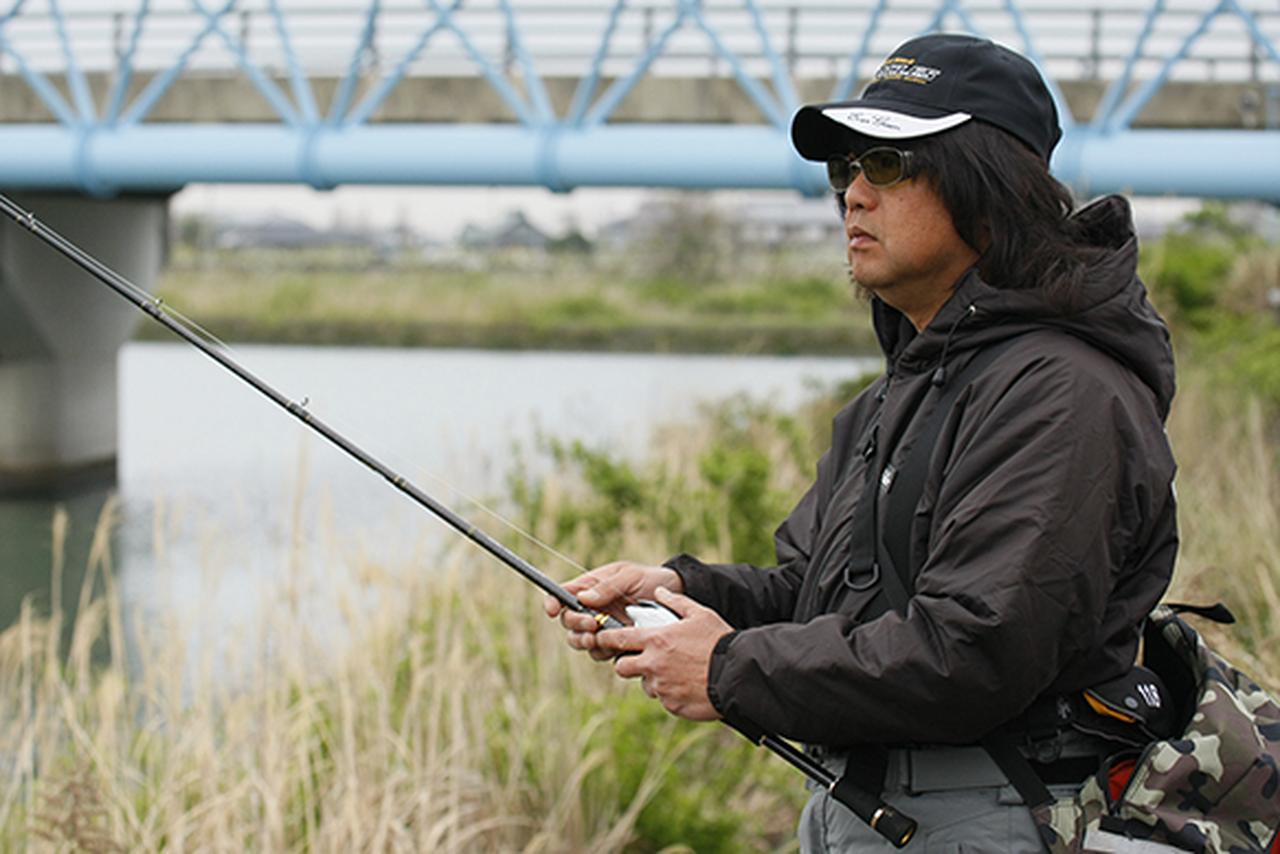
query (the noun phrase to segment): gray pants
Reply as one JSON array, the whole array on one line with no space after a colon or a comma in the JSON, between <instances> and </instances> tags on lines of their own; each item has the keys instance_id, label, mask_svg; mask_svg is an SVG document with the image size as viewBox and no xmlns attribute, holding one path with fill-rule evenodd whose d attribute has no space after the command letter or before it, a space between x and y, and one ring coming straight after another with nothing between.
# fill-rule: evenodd
<instances>
[{"instance_id":1,"label":"gray pants","mask_svg":"<svg viewBox=\"0 0 1280 854\"><path fill-rule=\"evenodd\" d=\"M941 748L891 751L883 796L889 804L918 821L918 831L906 848L896 849L825 791L814 791L802 814L798 830L802 854L823 854L839 852L946 852L998 852L1002 854L1037 854L1045 850L1030 812L1014 789L981 747L945 747ZM823 759L824 764L842 774L845 758L838 754ZM1050 791L1057 797L1073 795L1078 786L1054 787Z\"/></svg>"}]
</instances>

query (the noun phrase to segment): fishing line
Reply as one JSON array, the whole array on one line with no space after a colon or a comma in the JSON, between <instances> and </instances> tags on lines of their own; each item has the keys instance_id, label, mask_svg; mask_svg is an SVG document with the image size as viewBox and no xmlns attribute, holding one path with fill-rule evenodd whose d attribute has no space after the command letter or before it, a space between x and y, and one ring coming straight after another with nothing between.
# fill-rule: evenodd
<instances>
[{"instance_id":1,"label":"fishing line","mask_svg":"<svg viewBox=\"0 0 1280 854\"><path fill-rule=\"evenodd\" d=\"M399 468L409 468L412 473L430 480L537 548L558 559L579 572L587 572L586 567L504 515L482 500L472 495L422 464L409 460L393 452L390 460ZM190 327L202 337L207 344L242 363L252 363L252 356L238 349L162 298L129 281L124 281L134 298L148 302L156 308ZM326 420L348 435L358 435L342 417L326 414ZM305 394L299 401L299 406L317 413L316 398ZM634 598L625 596L613 587L605 585L628 602L634 602Z\"/></svg>"},{"instance_id":2,"label":"fishing line","mask_svg":"<svg viewBox=\"0 0 1280 854\"><path fill-rule=\"evenodd\" d=\"M291 400L170 313L147 294L39 220L1 193L0 210L20 225L183 340L192 345L359 462L383 477L395 488L572 611L593 617L602 629L626 628L620 620L582 604L578 598L524 559L407 480L313 414L301 403ZM862 787L847 775L839 776L791 743L769 733L748 720L722 721L754 743L771 751L826 790L895 847L904 847L915 834L916 822L883 801L877 793ZM665 611L661 606L636 603L625 609L636 624L647 623L647 617Z\"/></svg>"}]
</instances>

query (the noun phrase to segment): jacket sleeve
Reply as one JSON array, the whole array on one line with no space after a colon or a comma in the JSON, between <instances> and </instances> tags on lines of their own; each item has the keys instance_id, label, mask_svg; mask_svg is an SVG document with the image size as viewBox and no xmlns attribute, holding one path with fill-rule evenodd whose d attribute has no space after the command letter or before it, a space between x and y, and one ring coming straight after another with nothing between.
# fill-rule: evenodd
<instances>
[{"instance_id":1,"label":"jacket sleeve","mask_svg":"<svg viewBox=\"0 0 1280 854\"><path fill-rule=\"evenodd\" d=\"M1172 459L1149 393L1122 367L1097 353L1082 369L1078 359L1047 355L981 380L958 401L934 455L922 505L933 502L927 553L905 616L891 612L862 626L843 613L826 614L804 624L783 624L736 631L722 639L713 654L709 675L711 701L728 720L744 719L785 736L828 745L919 742L970 743L1022 711L1052 684L1068 663L1105 643L1099 627L1131 553L1142 552L1155 519L1172 512Z\"/></svg>"},{"instance_id":2,"label":"jacket sleeve","mask_svg":"<svg viewBox=\"0 0 1280 854\"><path fill-rule=\"evenodd\" d=\"M775 567L761 568L748 564L706 564L687 554L676 555L665 563L680 575L686 595L715 610L732 626L761 625L791 618L810 555L810 542L814 531L818 484L814 483L775 533L775 546L778 562Z\"/></svg>"}]
</instances>

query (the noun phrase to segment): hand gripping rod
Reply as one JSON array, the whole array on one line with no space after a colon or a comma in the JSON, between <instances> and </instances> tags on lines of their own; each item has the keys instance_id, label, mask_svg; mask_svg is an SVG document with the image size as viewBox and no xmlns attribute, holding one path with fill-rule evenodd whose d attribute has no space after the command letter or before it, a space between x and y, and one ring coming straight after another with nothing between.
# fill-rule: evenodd
<instances>
[{"instance_id":1,"label":"hand gripping rod","mask_svg":"<svg viewBox=\"0 0 1280 854\"><path fill-rule=\"evenodd\" d=\"M524 559L401 476L308 411L303 404L292 401L162 308L160 302L40 221L5 195L0 193L0 211L183 340L192 345L359 462L380 475L394 487L570 610L592 616L604 630L625 627L618 619L584 606L575 596ZM765 747L819 784L895 846L903 848L915 833L916 822L880 800L878 796L838 777L788 742L745 724L728 725L756 744Z\"/></svg>"}]
</instances>

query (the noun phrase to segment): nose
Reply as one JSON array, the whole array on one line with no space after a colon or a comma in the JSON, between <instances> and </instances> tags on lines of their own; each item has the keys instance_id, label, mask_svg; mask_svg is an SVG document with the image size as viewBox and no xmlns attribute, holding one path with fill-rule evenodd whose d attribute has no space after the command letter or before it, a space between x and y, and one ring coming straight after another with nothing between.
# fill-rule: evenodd
<instances>
[{"instance_id":1,"label":"nose","mask_svg":"<svg viewBox=\"0 0 1280 854\"><path fill-rule=\"evenodd\" d=\"M844 196L846 215L846 223L850 222L849 217L856 211L861 211L873 208L878 201L878 194L876 190L866 179L865 175L860 172L845 191Z\"/></svg>"}]
</instances>

